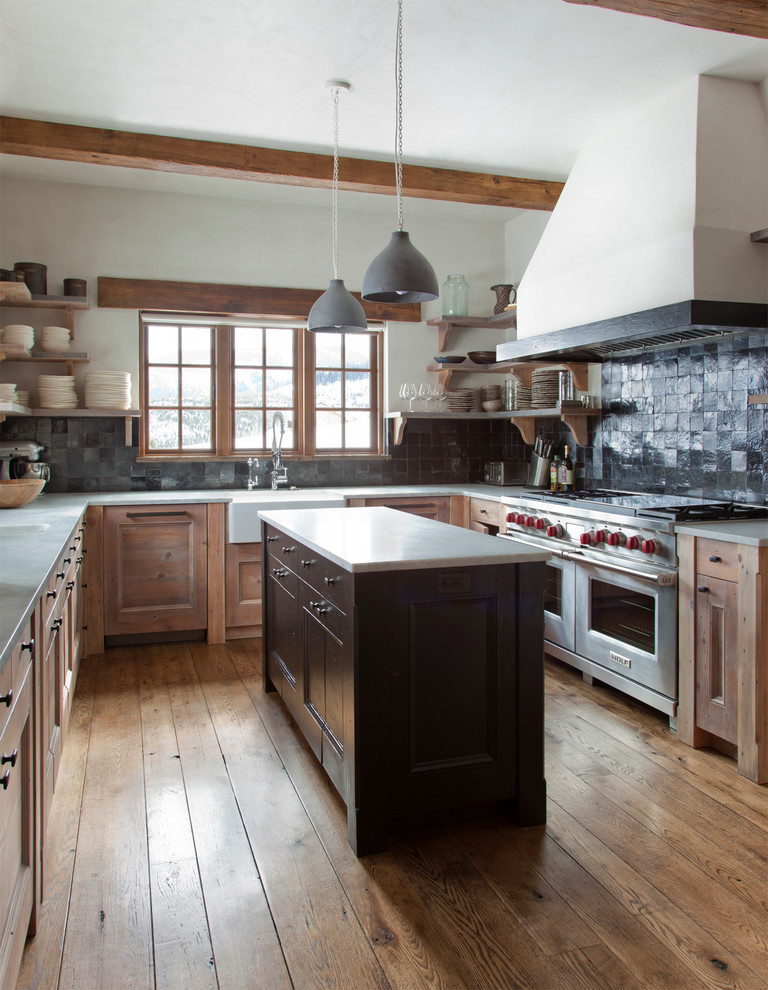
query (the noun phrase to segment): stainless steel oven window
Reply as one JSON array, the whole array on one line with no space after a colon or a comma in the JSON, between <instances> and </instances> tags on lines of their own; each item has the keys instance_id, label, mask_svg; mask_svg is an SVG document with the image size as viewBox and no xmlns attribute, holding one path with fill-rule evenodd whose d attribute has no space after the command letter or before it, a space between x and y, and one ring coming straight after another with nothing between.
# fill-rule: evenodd
<instances>
[{"instance_id":1,"label":"stainless steel oven window","mask_svg":"<svg viewBox=\"0 0 768 990\"><path fill-rule=\"evenodd\" d=\"M656 651L656 605L655 598L640 591L593 579L590 583L590 609L592 630L600 633L612 639L653 655Z\"/></svg>"},{"instance_id":2,"label":"stainless steel oven window","mask_svg":"<svg viewBox=\"0 0 768 990\"><path fill-rule=\"evenodd\" d=\"M561 568L557 567L547 566L546 570L544 594L544 610L560 618L563 618L562 573Z\"/></svg>"}]
</instances>

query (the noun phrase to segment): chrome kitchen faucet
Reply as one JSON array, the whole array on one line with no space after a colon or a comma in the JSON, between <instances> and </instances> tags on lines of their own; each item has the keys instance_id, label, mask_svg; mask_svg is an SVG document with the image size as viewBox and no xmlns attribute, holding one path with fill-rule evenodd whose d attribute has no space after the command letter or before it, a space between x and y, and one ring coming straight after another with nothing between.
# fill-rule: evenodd
<instances>
[{"instance_id":1,"label":"chrome kitchen faucet","mask_svg":"<svg viewBox=\"0 0 768 990\"><path fill-rule=\"evenodd\" d=\"M282 445L285 429L285 422L282 412L275 412L273 416L272 425L272 445L273 467L271 474L271 487L274 491L279 488L288 486L287 469L283 464L282 455ZM277 437L277 429L278 423L280 428L279 440Z\"/></svg>"}]
</instances>

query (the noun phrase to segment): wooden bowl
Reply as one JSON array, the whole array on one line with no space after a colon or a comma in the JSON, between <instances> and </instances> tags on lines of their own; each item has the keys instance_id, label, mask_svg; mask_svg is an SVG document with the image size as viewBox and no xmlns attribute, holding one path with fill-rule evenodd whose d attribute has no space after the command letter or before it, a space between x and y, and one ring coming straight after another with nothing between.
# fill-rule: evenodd
<instances>
[{"instance_id":1,"label":"wooden bowl","mask_svg":"<svg viewBox=\"0 0 768 990\"><path fill-rule=\"evenodd\" d=\"M467 353L469 358L473 363L484 365L496 363L497 359L495 351L471 351Z\"/></svg>"},{"instance_id":2,"label":"wooden bowl","mask_svg":"<svg viewBox=\"0 0 768 990\"><path fill-rule=\"evenodd\" d=\"M13 479L11 480L0 480L0 509L20 507L30 502L39 495L45 484L45 480L37 479Z\"/></svg>"}]
</instances>

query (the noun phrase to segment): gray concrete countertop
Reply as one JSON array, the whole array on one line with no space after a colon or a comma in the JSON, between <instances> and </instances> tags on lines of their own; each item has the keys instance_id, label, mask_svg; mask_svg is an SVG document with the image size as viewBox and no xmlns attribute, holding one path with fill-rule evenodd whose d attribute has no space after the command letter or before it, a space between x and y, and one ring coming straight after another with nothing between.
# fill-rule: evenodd
<instances>
[{"instance_id":1,"label":"gray concrete countertop","mask_svg":"<svg viewBox=\"0 0 768 990\"><path fill-rule=\"evenodd\" d=\"M768 546L768 519L753 519L750 520L698 522L682 523L675 526L675 532L679 534L756 546Z\"/></svg>"},{"instance_id":2,"label":"gray concrete countertop","mask_svg":"<svg viewBox=\"0 0 768 990\"><path fill-rule=\"evenodd\" d=\"M509 540L502 540L469 530L384 507L361 507L357 508L281 509L259 512L261 518L350 572L355 573L532 562L549 560L551 553Z\"/></svg>"}]
</instances>

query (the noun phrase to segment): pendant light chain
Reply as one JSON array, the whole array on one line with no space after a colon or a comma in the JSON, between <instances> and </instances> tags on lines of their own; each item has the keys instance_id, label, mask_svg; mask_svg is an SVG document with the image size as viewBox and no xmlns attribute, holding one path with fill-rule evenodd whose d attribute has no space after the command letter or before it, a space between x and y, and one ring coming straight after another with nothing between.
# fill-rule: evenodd
<instances>
[{"instance_id":1,"label":"pendant light chain","mask_svg":"<svg viewBox=\"0 0 768 990\"><path fill-rule=\"evenodd\" d=\"M402 70L403 63L402 52L402 0L398 0L398 15L397 26L395 72L397 100L396 113L397 120L396 127L395 161L397 202L398 210L398 230L402 231L404 227L402 185L402 164L403 142L402 130L403 104L402 93L403 89Z\"/></svg>"},{"instance_id":2,"label":"pendant light chain","mask_svg":"<svg viewBox=\"0 0 768 990\"><path fill-rule=\"evenodd\" d=\"M333 88L332 93L334 108L334 159L332 189L332 213L333 235L333 264L334 278L338 280L338 255L339 233L338 202L338 177L339 173L338 160L339 132L339 88Z\"/></svg>"}]
</instances>

